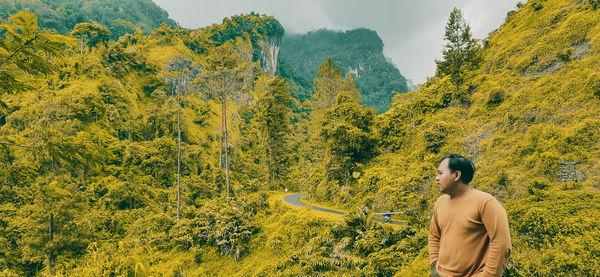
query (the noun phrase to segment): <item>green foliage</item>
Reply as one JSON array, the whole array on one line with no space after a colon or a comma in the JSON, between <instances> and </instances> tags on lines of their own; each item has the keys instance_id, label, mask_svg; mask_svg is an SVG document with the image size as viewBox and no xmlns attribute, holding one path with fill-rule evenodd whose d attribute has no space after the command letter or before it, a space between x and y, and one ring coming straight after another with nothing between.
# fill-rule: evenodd
<instances>
[{"instance_id":1,"label":"green foliage","mask_svg":"<svg viewBox=\"0 0 600 277\"><path fill-rule=\"evenodd\" d=\"M40 21L40 27L44 29L49 29L65 35L71 31L78 23L91 22L96 22L106 27L113 34L108 36L113 40L116 40L127 33L133 34L138 27L146 33L158 27L164 22L173 27L177 26L176 22L168 18L167 12L156 5L153 1L147 0L134 0L98 1L76 0L57 1L23 0L17 0L15 1L4 1L0 2L0 15L4 18L19 11L26 10L36 14Z\"/></svg>"},{"instance_id":2,"label":"green foliage","mask_svg":"<svg viewBox=\"0 0 600 277\"><path fill-rule=\"evenodd\" d=\"M256 118L260 128L265 151L264 157L267 167L267 176L274 189L281 186L287 186L290 167L292 163L290 152L291 151L290 144L292 127L290 117L292 112L290 107L293 102L288 86L283 79L277 77L271 80L267 79L260 79L255 82L255 90L257 90L258 98L256 107L257 111Z\"/></svg>"},{"instance_id":3,"label":"green foliage","mask_svg":"<svg viewBox=\"0 0 600 277\"><path fill-rule=\"evenodd\" d=\"M362 106L358 90L351 75L349 75L343 80L339 74L339 69L334 68L329 58L319 69L323 77L315 79L318 106L326 108L316 113L314 120L320 126L317 130L318 140L324 147L323 155L319 161L320 167L316 170L321 170L319 178L315 178L317 195L320 198L331 199L335 196L341 200L346 193L338 193L337 189L344 190L352 180L355 174L359 174L361 165L367 161L375 154L377 138L373 128L375 121L375 109ZM337 94L334 102L328 107L328 102L332 94Z\"/></svg>"},{"instance_id":4,"label":"green foliage","mask_svg":"<svg viewBox=\"0 0 600 277\"><path fill-rule=\"evenodd\" d=\"M107 47L105 51L102 54L102 63L110 72L118 76L122 76L128 73L132 69L152 72L156 70L154 66L148 62L145 53L136 47L135 46L126 48L123 44L116 42Z\"/></svg>"},{"instance_id":5,"label":"green foliage","mask_svg":"<svg viewBox=\"0 0 600 277\"><path fill-rule=\"evenodd\" d=\"M459 85L463 83L464 75L465 71L476 69L481 62L481 58L478 45L476 40L472 38L470 27L464 19L460 10L454 8L450 15L446 26L444 38L448 43L444 46L442 62L436 60L437 66L436 76L442 76L449 75L455 84Z\"/></svg>"},{"instance_id":6,"label":"green foliage","mask_svg":"<svg viewBox=\"0 0 600 277\"><path fill-rule=\"evenodd\" d=\"M313 110L317 111L323 109L328 109L333 106L338 93L341 88L343 81L339 68L334 67L332 59L327 58L324 64L318 67L317 71L320 76L314 79L314 99Z\"/></svg>"},{"instance_id":7,"label":"green foliage","mask_svg":"<svg viewBox=\"0 0 600 277\"><path fill-rule=\"evenodd\" d=\"M266 208L266 194L253 194L247 197L242 197L230 200L220 198L204 201L196 211L191 209L184 213L184 220L172 228L169 237L180 247L187 250L209 246L217 247L224 256L232 255L236 261L238 260L245 251L251 236L258 231L255 225L254 216L258 213Z\"/></svg>"},{"instance_id":8,"label":"green foliage","mask_svg":"<svg viewBox=\"0 0 600 277\"><path fill-rule=\"evenodd\" d=\"M344 159L349 158L348 162L353 163L363 162L371 157L373 154L376 138L373 133L372 127L375 119L375 111L371 108L366 108L361 105L359 94L350 75L344 82L348 85L342 88L336 97L336 101L332 108L326 111L322 124L323 128L321 134L332 155L340 159Z\"/></svg>"},{"instance_id":9,"label":"green foliage","mask_svg":"<svg viewBox=\"0 0 600 277\"><path fill-rule=\"evenodd\" d=\"M501 90L497 89L490 92L490 94L486 103L487 104L490 106L494 106L500 104L504 99L504 92Z\"/></svg>"},{"instance_id":10,"label":"green foliage","mask_svg":"<svg viewBox=\"0 0 600 277\"><path fill-rule=\"evenodd\" d=\"M152 93L162 91L167 91L168 89L168 84L163 80L151 75L146 78L146 79L142 80L142 89L146 95L146 96L150 96Z\"/></svg>"},{"instance_id":11,"label":"green foliage","mask_svg":"<svg viewBox=\"0 0 600 277\"><path fill-rule=\"evenodd\" d=\"M394 229L373 223L372 218L365 215L362 210L357 213L350 213L345 215L343 223L337 223L327 233L315 236L308 242L304 248L278 263L276 269L280 275L299 274L315 275L327 273L359 275L372 275L391 276L403 266L407 260L414 258L415 250L426 245L426 238L408 229Z\"/></svg>"},{"instance_id":12,"label":"green foliage","mask_svg":"<svg viewBox=\"0 0 600 277\"><path fill-rule=\"evenodd\" d=\"M594 95L600 99L600 74L594 74L592 75L591 75L589 80L588 83L589 89L593 94Z\"/></svg>"},{"instance_id":13,"label":"green foliage","mask_svg":"<svg viewBox=\"0 0 600 277\"><path fill-rule=\"evenodd\" d=\"M253 66L250 55L252 49L250 44L240 38L230 41L220 46L213 48L207 56L203 66L204 75L202 84L208 89L207 94L212 96L221 101L227 97L231 97L235 100L244 99L242 93L249 85L250 74Z\"/></svg>"},{"instance_id":14,"label":"green foliage","mask_svg":"<svg viewBox=\"0 0 600 277\"><path fill-rule=\"evenodd\" d=\"M91 244L103 249L93 253L108 259L104 266L94 262L93 266L118 274L129 274L146 261L143 257L133 264L129 262L139 249L135 245L117 247L115 241L131 242L147 238L155 247L167 247L162 229L174 224L171 214L163 214L171 205L171 189L175 179L173 174L176 164L174 157L175 143L174 107L168 95L142 92L142 88L148 90L167 89L164 77L158 74L158 68L165 65L155 65L146 54L148 39L140 34L122 39L105 47L99 44L83 56L65 46L64 40L55 44L46 40L46 44L59 57L63 54L65 61L55 59L52 70L38 90L25 90L16 95L3 96L7 120L0 131L2 146L0 178L2 193L0 204L10 217L3 218L2 244L11 247L3 248L0 263L20 275L33 275L42 273L70 275L81 269L93 276L99 273L77 262L87 259ZM183 141L185 152L182 164L182 179L188 182L184 205L196 205L198 200L216 195L217 182L210 162L200 158L210 155L210 141L202 139L213 116L207 103L195 96L186 95L183 110ZM12 20L5 24L7 40L24 40L19 36L30 35L39 38L47 36L64 37L47 33L29 25L35 17L31 14L19 13L10 18L26 27L15 28ZM22 47L25 51L16 56L36 61L47 56L43 47L33 43L36 48ZM132 232L138 219L160 226L143 232ZM30 51L40 57L26 57ZM9 63L11 71L17 67ZM177 51L186 51L182 45Z\"/></svg>"},{"instance_id":15,"label":"green foliage","mask_svg":"<svg viewBox=\"0 0 600 277\"><path fill-rule=\"evenodd\" d=\"M73 36L77 36L81 38L83 44L84 38L87 39L90 46L95 46L99 43L105 43L110 39L111 33L107 28L97 23L93 23L83 22L75 25L73 29L69 34Z\"/></svg>"},{"instance_id":16,"label":"green foliage","mask_svg":"<svg viewBox=\"0 0 600 277\"><path fill-rule=\"evenodd\" d=\"M599 231L594 222L600 211L597 199L599 195L595 192L583 192L563 191L555 189L541 188L534 194L511 203L509 210L509 217L512 223L514 238L512 259L515 266L512 273L517 276L526 276L534 274L563 276L597 274L600 270L597 264L591 263L589 261L598 259L597 235Z\"/></svg>"},{"instance_id":17,"label":"green foliage","mask_svg":"<svg viewBox=\"0 0 600 277\"><path fill-rule=\"evenodd\" d=\"M477 169L473 185L496 196L507 208L513 241L513 254L506 273L511 276L566 276L599 275L597 236L600 134L598 77L600 20L587 1L532 1L513 13L502 27L492 33L479 53L485 66L459 69L460 84L450 73L430 78L418 91L395 95L392 107L381 115L361 105L360 80L378 77L364 71L355 75L333 55L319 57L310 75L288 81L260 72L266 40L283 34L273 18L253 14L234 17L222 24L191 31L162 25L146 37L141 31L121 37L117 42L92 44L83 56L73 41L37 28L32 14L18 13L3 23L4 71L21 84L5 84L0 110L0 274L22 276L49 274L72 276L129 275L274 275L340 275L423 276L429 273L426 242L431 205L439 195L433 176L440 156L454 151L474 158ZM346 210L364 207L335 224L311 209L292 209L267 197L264 190L283 187L311 192L311 200ZM220 131L227 129L231 159L231 198L224 197L225 173L219 167ZM176 218L177 110L181 110L181 219ZM370 32L345 32L360 53L374 54L381 42L368 39ZM573 160L584 179L577 182L559 182L559 164ZM384 211L402 211L393 219L405 221L408 225L391 227L374 222L370 214ZM282 62L279 73L300 76L303 71ZM312 100L298 105L290 94L308 96L314 87ZM310 33L323 36L320 47L331 47L328 31ZM134 28L127 22L119 21L124 31ZM467 28L456 14L455 26ZM47 36L52 37L40 45L32 43ZM104 2L93 1L85 4L94 8ZM37 39L22 47L29 35ZM535 10L534 3L543 3L542 9Z\"/></svg>"},{"instance_id":18,"label":"green foliage","mask_svg":"<svg viewBox=\"0 0 600 277\"><path fill-rule=\"evenodd\" d=\"M358 88L361 93L362 102L367 106L376 108L379 113L390 109L392 96L398 92L404 92L408 90L406 80L400 73L396 67L383 56L383 43L376 32L366 29L356 29L351 31L341 32L325 30L320 30L301 35L287 35L283 37L279 59L278 74L294 83L299 87L296 98L301 101L309 98L311 91L317 92L318 88L314 86L312 80L323 74L315 71L328 57L340 68L342 76L353 74Z\"/></svg>"},{"instance_id":19,"label":"green foliage","mask_svg":"<svg viewBox=\"0 0 600 277\"><path fill-rule=\"evenodd\" d=\"M253 47L253 61L258 61L265 58L260 56L262 51L266 51L263 47L268 47L262 43L272 41L273 44L278 47L284 32L282 25L272 16L260 15L251 11L251 13L246 15L242 14L225 18L222 24L218 26L210 38L219 45L231 40L234 40L248 36Z\"/></svg>"},{"instance_id":20,"label":"green foliage","mask_svg":"<svg viewBox=\"0 0 600 277\"><path fill-rule=\"evenodd\" d=\"M22 254L22 259L28 263L42 265L48 258L48 267L52 270L53 265L56 261L56 256L75 255L83 252L87 245L90 234L87 228L87 222L79 217L85 206L78 197L74 195L75 189L72 184L58 184L65 181L62 177L58 180L54 180L48 184L38 184L34 186L33 192L42 196L37 198L29 205L23 206L21 217L29 219L19 225L32 227L21 229L20 243Z\"/></svg>"},{"instance_id":21,"label":"green foliage","mask_svg":"<svg viewBox=\"0 0 600 277\"><path fill-rule=\"evenodd\" d=\"M0 40L0 86L1 93L10 93L31 87L27 79L31 77L48 74L56 71L57 67L50 59L62 56L62 51L66 45L70 44L72 41L63 36L54 34L46 30L39 30L37 18L34 14L27 12L19 12L9 17L0 26L2 33Z\"/></svg>"}]
</instances>

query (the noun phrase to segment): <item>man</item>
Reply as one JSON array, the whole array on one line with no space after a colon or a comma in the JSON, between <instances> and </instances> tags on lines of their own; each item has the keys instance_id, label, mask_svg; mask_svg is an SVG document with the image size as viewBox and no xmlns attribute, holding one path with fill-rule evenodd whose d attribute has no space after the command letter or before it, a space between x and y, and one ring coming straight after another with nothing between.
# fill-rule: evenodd
<instances>
[{"instance_id":1,"label":"man","mask_svg":"<svg viewBox=\"0 0 600 277\"><path fill-rule=\"evenodd\" d=\"M474 167L472 162L463 156L456 154L451 154L443 157L438 168L437 183L441 192L446 193L437 199L433 209L428 246L429 246L430 261L432 276L501 276L506 265L511 249L510 236L506 211L498 201L491 195L473 188L469 185L474 175Z\"/></svg>"}]
</instances>

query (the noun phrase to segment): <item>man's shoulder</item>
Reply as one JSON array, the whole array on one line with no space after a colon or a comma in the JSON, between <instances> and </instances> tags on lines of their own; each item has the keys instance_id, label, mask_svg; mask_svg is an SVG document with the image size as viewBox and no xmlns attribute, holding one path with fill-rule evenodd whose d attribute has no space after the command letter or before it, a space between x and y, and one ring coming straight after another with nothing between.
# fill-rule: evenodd
<instances>
[{"instance_id":1,"label":"man's shoulder","mask_svg":"<svg viewBox=\"0 0 600 277\"><path fill-rule=\"evenodd\" d=\"M502 206L502 204L494 196L489 193L475 189L473 194L475 199L477 204L478 202L478 206L481 208L485 207L491 204L491 205L496 206Z\"/></svg>"},{"instance_id":2,"label":"man's shoulder","mask_svg":"<svg viewBox=\"0 0 600 277\"><path fill-rule=\"evenodd\" d=\"M483 201L494 200L496 200L496 198L492 195L489 193L476 189L474 189L473 192L474 192L473 195L479 199Z\"/></svg>"},{"instance_id":3,"label":"man's shoulder","mask_svg":"<svg viewBox=\"0 0 600 277\"><path fill-rule=\"evenodd\" d=\"M439 205L439 203L450 200L450 196L447 194L441 194L443 195L439 196L434 205L435 206Z\"/></svg>"}]
</instances>

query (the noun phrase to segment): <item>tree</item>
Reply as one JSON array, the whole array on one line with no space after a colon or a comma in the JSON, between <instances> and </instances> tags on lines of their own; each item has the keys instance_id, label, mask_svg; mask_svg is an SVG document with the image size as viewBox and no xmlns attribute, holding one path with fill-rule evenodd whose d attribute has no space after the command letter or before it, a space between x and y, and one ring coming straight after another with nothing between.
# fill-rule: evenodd
<instances>
[{"instance_id":1,"label":"tree","mask_svg":"<svg viewBox=\"0 0 600 277\"><path fill-rule=\"evenodd\" d=\"M81 40L80 54L83 54L84 37L88 39L88 43L91 48L102 42L103 43L107 42L111 36L111 32L107 28L100 24L95 22L91 23L86 22L82 22L75 25L74 29L69 33L73 36L79 36Z\"/></svg>"},{"instance_id":2,"label":"tree","mask_svg":"<svg viewBox=\"0 0 600 277\"><path fill-rule=\"evenodd\" d=\"M21 225L23 229L19 243L21 244L24 262L41 265L45 263L49 274L53 274L56 259L60 256L68 256L82 252L88 245L89 230L80 216L81 211L85 209L85 201L80 200L80 195L76 193L76 184L65 182L65 176L57 176L55 181L51 179L55 177L47 177L51 180L33 184L32 189L37 195L32 203L23 206L19 212L22 219Z\"/></svg>"},{"instance_id":3,"label":"tree","mask_svg":"<svg viewBox=\"0 0 600 277\"><path fill-rule=\"evenodd\" d=\"M252 49L252 45L246 40L238 38L234 41L229 41L220 46L216 47L209 52L203 65L204 72L204 77L202 81L209 95L221 102L222 109L221 118L220 154L219 167L224 163L226 172L226 181L227 189L226 196L229 197L229 171L228 148L227 113L227 98L238 99L242 96L253 76Z\"/></svg>"},{"instance_id":4,"label":"tree","mask_svg":"<svg viewBox=\"0 0 600 277\"><path fill-rule=\"evenodd\" d=\"M313 97L314 101L313 110L324 109L332 107L335 101L336 96L341 88L343 81L343 77L341 76L340 69L335 67L331 58L327 58L324 64L320 65L317 71L320 76L314 79L314 95Z\"/></svg>"},{"instance_id":5,"label":"tree","mask_svg":"<svg viewBox=\"0 0 600 277\"><path fill-rule=\"evenodd\" d=\"M19 12L10 16L7 21L0 24L0 95L32 88L30 84L32 77L49 74L56 71L57 67L53 62L52 58L62 57L64 47L70 44L71 40L67 37L60 35L54 34L46 30L39 30L37 18L33 13L25 12ZM0 99L0 126L6 124L6 117L3 112L8 106ZM1 145L16 146L27 148L39 148L39 146L25 146L7 142L0 142Z\"/></svg>"},{"instance_id":6,"label":"tree","mask_svg":"<svg viewBox=\"0 0 600 277\"><path fill-rule=\"evenodd\" d=\"M286 81L278 77L273 78L265 77L261 77L255 85L255 89L258 95L257 112L257 120L262 134L266 157L267 170L270 183L280 183L288 177L291 161L290 152L291 150L289 146L292 128L290 118L292 110L289 104L294 103Z\"/></svg>"},{"instance_id":7,"label":"tree","mask_svg":"<svg viewBox=\"0 0 600 277\"><path fill-rule=\"evenodd\" d=\"M170 61L170 65L167 74L167 80L171 88L171 93L176 96L177 108L176 116L177 118L177 176L177 220L180 220L181 200L181 153L182 149L181 144L181 97L182 93L191 93L190 80L199 74L199 68L193 64L193 60L188 57L180 57Z\"/></svg>"},{"instance_id":8,"label":"tree","mask_svg":"<svg viewBox=\"0 0 600 277\"><path fill-rule=\"evenodd\" d=\"M28 83L28 77L50 74L58 69L51 59L57 57L62 57L65 45L71 44L71 40L65 36L54 34L46 30L39 30L37 18L33 13L25 12L19 12L10 16L7 21L0 24L0 93L10 93L32 87Z\"/></svg>"},{"instance_id":9,"label":"tree","mask_svg":"<svg viewBox=\"0 0 600 277\"><path fill-rule=\"evenodd\" d=\"M454 8L450 15L445 31L445 40L449 42L444 46L442 61L436 60L437 66L437 76L441 76L450 75L453 81L457 86L463 83L463 72L475 69L481 63L482 59L480 52L480 47L476 39L472 38L470 27L463 17L462 13L459 9Z\"/></svg>"},{"instance_id":10,"label":"tree","mask_svg":"<svg viewBox=\"0 0 600 277\"><path fill-rule=\"evenodd\" d=\"M332 58L327 58L323 64L318 67L317 72L319 76L313 80L313 88L314 92L309 100L303 103L310 109L310 116L305 125L305 126L300 125L304 129L302 133L306 136L307 145L306 150L302 151L305 159L311 164L316 166L311 166L311 172L308 183L318 182L322 180L327 170L323 166L327 163L328 155L328 148L323 146L324 142L322 137L323 123L325 120L326 112L330 110L334 106L336 97L342 88L344 81L339 68L335 68Z\"/></svg>"},{"instance_id":11,"label":"tree","mask_svg":"<svg viewBox=\"0 0 600 277\"><path fill-rule=\"evenodd\" d=\"M344 81L342 88L337 95L335 103L333 107L325 112L322 123L321 136L328 150L326 161L328 180L335 180L342 184L347 184L355 169L357 163L363 162L367 159L371 158L374 152L377 139L374 135L373 128L376 113L375 109L362 106L360 98L360 94L353 80L352 75L348 75Z\"/></svg>"}]
</instances>

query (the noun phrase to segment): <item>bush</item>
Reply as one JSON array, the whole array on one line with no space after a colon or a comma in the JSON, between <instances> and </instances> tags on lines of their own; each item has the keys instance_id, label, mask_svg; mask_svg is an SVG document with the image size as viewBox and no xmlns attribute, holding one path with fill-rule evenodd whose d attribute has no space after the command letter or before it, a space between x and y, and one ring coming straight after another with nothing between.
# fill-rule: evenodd
<instances>
[{"instance_id":1,"label":"bush","mask_svg":"<svg viewBox=\"0 0 600 277\"><path fill-rule=\"evenodd\" d=\"M504 93L503 91L499 89L495 89L490 92L488 99L486 103L489 106L494 106L500 104L504 99Z\"/></svg>"}]
</instances>

